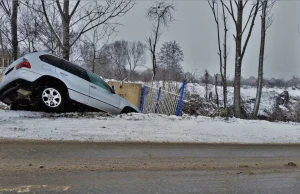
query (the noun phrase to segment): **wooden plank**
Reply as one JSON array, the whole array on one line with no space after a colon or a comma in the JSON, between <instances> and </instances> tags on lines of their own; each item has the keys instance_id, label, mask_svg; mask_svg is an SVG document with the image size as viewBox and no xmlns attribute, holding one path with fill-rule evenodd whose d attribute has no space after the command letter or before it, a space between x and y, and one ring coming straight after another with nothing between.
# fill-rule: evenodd
<instances>
[{"instance_id":1,"label":"wooden plank","mask_svg":"<svg viewBox=\"0 0 300 194\"><path fill-rule=\"evenodd\" d=\"M115 90L118 95L124 98L134 105L138 108L140 107L142 91L142 84L130 83L123 82L123 85L121 82L117 82L109 81L108 84L115 87Z\"/></svg>"}]
</instances>

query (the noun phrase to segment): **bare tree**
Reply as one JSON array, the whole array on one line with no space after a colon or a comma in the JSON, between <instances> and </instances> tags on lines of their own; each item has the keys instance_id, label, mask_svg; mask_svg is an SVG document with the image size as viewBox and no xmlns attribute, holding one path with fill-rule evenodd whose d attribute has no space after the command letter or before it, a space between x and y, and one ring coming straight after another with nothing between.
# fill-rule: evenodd
<instances>
[{"instance_id":1,"label":"bare tree","mask_svg":"<svg viewBox=\"0 0 300 194\"><path fill-rule=\"evenodd\" d=\"M11 39L11 25L8 24L11 24L11 5L9 0L3 1L5 0L1 0L0 3L1 12L0 29L1 33L0 36L1 40L1 45L2 53L7 55L11 56L11 48L12 44Z\"/></svg>"},{"instance_id":2,"label":"bare tree","mask_svg":"<svg viewBox=\"0 0 300 194\"><path fill-rule=\"evenodd\" d=\"M162 32L163 27L168 27L172 23L174 19L174 15L175 7L172 3L168 3L164 1L157 1L154 6L149 7L147 11L147 15L146 15L149 20L155 22L153 23L151 31L152 31L152 35L147 38L148 49L150 50L152 63L152 67L153 75L152 80L154 80L156 74L157 66L156 50L157 48L158 40Z\"/></svg>"},{"instance_id":3,"label":"bare tree","mask_svg":"<svg viewBox=\"0 0 300 194\"><path fill-rule=\"evenodd\" d=\"M225 10L225 6L222 2L221 4L222 10L222 15L224 30L223 47L223 51L222 48L220 26L221 23L219 17L219 8L218 0L208 0L209 6L211 7L214 17L215 22L217 27L218 47L218 52L220 64L220 74L222 82L223 90L223 105L225 110L227 110L227 60L228 56L227 45L227 41L228 25L227 18Z\"/></svg>"},{"instance_id":4,"label":"bare tree","mask_svg":"<svg viewBox=\"0 0 300 194\"><path fill-rule=\"evenodd\" d=\"M296 89L300 89L300 77L298 76L294 76L289 80L288 81L288 86L291 87L295 88Z\"/></svg>"},{"instance_id":5,"label":"bare tree","mask_svg":"<svg viewBox=\"0 0 300 194\"><path fill-rule=\"evenodd\" d=\"M165 42L162 46L159 53L158 54L158 64L163 73L163 78L164 80L175 81L180 81L176 78L181 77L182 77L183 71L181 63L182 63L184 59L184 55L182 50L179 44L175 41L171 41L169 42Z\"/></svg>"},{"instance_id":6,"label":"bare tree","mask_svg":"<svg viewBox=\"0 0 300 194\"><path fill-rule=\"evenodd\" d=\"M259 109L262 91L263 81L263 72L264 56L266 37L266 32L267 30L271 25L273 21L273 17L271 14L270 16L271 10L275 2L274 0L265 0L261 0L262 7L261 14L261 35L260 50L259 59L258 72L258 76L257 89L256 98L252 115L253 118L257 118L258 111ZM271 4L267 4L270 2L271 1Z\"/></svg>"},{"instance_id":7,"label":"bare tree","mask_svg":"<svg viewBox=\"0 0 300 194\"><path fill-rule=\"evenodd\" d=\"M12 46L12 56L13 60L17 60L18 58L18 7L19 3L18 0L13 0L12 3L12 7L11 24L11 28Z\"/></svg>"},{"instance_id":8,"label":"bare tree","mask_svg":"<svg viewBox=\"0 0 300 194\"><path fill-rule=\"evenodd\" d=\"M53 30L49 30L49 26L46 21L44 14L41 10L42 10L42 6L36 3L36 1L33 1L31 5L30 3L30 8L35 7L36 7L33 12L37 13L38 14L38 18L40 18L40 22L38 22L38 26L39 32L37 37L38 41L42 43L42 44L46 49L47 50L53 54L60 55L61 55L62 48L61 47L59 43L59 38L58 40L55 36L56 32L61 32L61 22L59 18L60 17L57 17L59 11L57 9L49 10L48 17L48 19L52 25ZM54 5L51 5L50 8L54 7Z\"/></svg>"},{"instance_id":9,"label":"bare tree","mask_svg":"<svg viewBox=\"0 0 300 194\"><path fill-rule=\"evenodd\" d=\"M230 0L229 5L223 2L225 0L221 0L222 5L224 6L231 17L234 23L236 31L234 35L235 45L236 46L235 53L235 66L234 89L234 114L237 118L241 116L241 96L240 92L241 80L241 76L242 62L252 33L255 21L259 8L260 0L251 1L249 0ZM251 5L250 10L249 14L246 18L246 22L244 26L243 22L244 12L247 6L247 5ZM246 39L244 43L243 41L244 35L246 35ZM253 2L252 4L249 2ZM235 13L236 10L236 15Z\"/></svg>"},{"instance_id":10,"label":"bare tree","mask_svg":"<svg viewBox=\"0 0 300 194\"><path fill-rule=\"evenodd\" d=\"M1 17L0 22L0 39L2 51L3 53L4 51L6 55L10 55L13 60L17 59L21 55L28 52L35 50L35 46L40 42L37 38L38 32L42 29L39 29L38 24L42 23L35 11L34 13L25 6L27 1L29 3L30 0L25 1L19 0L0 0L0 8L1 12L0 17Z\"/></svg>"},{"instance_id":11,"label":"bare tree","mask_svg":"<svg viewBox=\"0 0 300 194\"><path fill-rule=\"evenodd\" d=\"M11 55L14 60L18 58L18 9L19 1L17 0L1 0L0 2L0 6L3 14L1 16L1 35L2 49L4 48L3 44L3 34L5 38L7 43L12 46L11 47L11 51L12 49ZM6 26L6 24L8 24L11 26ZM8 48L4 49L8 51Z\"/></svg>"},{"instance_id":12,"label":"bare tree","mask_svg":"<svg viewBox=\"0 0 300 194\"><path fill-rule=\"evenodd\" d=\"M133 7L134 3L130 0L126 0L114 1L116 0L102 2L96 1L84 1L77 0L74 4L73 8L71 8L69 0L64 0L62 5L59 0L55 0L55 3L51 2L47 4L45 0L41 0L42 12L45 18L46 23L52 32L60 47L64 59L69 60L71 49L76 43L84 34L97 27L103 27L109 25L113 25L112 19L123 15L129 11ZM54 26L49 17L54 10L58 10L61 22L61 29L56 30Z\"/></svg>"},{"instance_id":13,"label":"bare tree","mask_svg":"<svg viewBox=\"0 0 300 194\"><path fill-rule=\"evenodd\" d=\"M151 81L153 75L151 74L153 73L151 69L147 68L146 70L141 73L142 81L146 82L146 83Z\"/></svg>"},{"instance_id":14,"label":"bare tree","mask_svg":"<svg viewBox=\"0 0 300 194\"><path fill-rule=\"evenodd\" d=\"M128 45L127 59L129 66L130 69L128 75L128 80L131 80L131 75L135 70L137 67L142 66L146 63L146 45L139 41L132 41L134 42L129 42Z\"/></svg>"},{"instance_id":15,"label":"bare tree","mask_svg":"<svg viewBox=\"0 0 300 194\"><path fill-rule=\"evenodd\" d=\"M128 62L127 59L128 53L127 55L128 49L128 42L124 40L119 40L107 45L103 48L103 52L105 56L109 59L109 63L112 70L116 79L121 80L125 79L127 76L127 72L126 67Z\"/></svg>"},{"instance_id":16,"label":"bare tree","mask_svg":"<svg viewBox=\"0 0 300 194\"><path fill-rule=\"evenodd\" d=\"M46 26L42 28L42 23L43 23L42 19L37 12L32 12L30 8L26 6L24 6L24 2L22 0L18 3L20 3L19 10L19 15L22 16L18 18L18 27L19 49L19 55L22 55L21 56L26 53L31 52L35 50L40 50L44 49L44 45L40 41L39 37Z\"/></svg>"},{"instance_id":17,"label":"bare tree","mask_svg":"<svg viewBox=\"0 0 300 194\"><path fill-rule=\"evenodd\" d=\"M87 68L94 73L95 73L97 65L100 65L100 62L98 60L104 59L100 57L99 58L99 54L102 50L108 43L111 37L115 31L115 29L108 26L108 28L104 29L102 29L96 28L92 30L84 36L84 40L80 41L82 42L80 46L80 54Z\"/></svg>"},{"instance_id":18,"label":"bare tree","mask_svg":"<svg viewBox=\"0 0 300 194\"><path fill-rule=\"evenodd\" d=\"M111 67L111 61L110 56L107 56L107 52L106 54L105 50L107 47L107 45L105 45L100 51L96 53L97 58L96 58L94 70L96 74L109 79L115 78L114 73L114 68Z\"/></svg>"},{"instance_id":19,"label":"bare tree","mask_svg":"<svg viewBox=\"0 0 300 194\"><path fill-rule=\"evenodd\" d=\"M7 0L1 0L0 3L1 12L0 27L1 34L2 50L6 51L8 55L12 55L12 58L16 58L16 57L35 50L43 50L46 48L53 51L47 47L50 43L54 43L53 42L49 33L44 33L49 31L49 29L42 17L41 12L36 11L39 7L38 1L30 0L19 0L15 1ZM53 14L50 19L57 18L57 14ZM16 13L13 17L13 14L14 9ZM32 9L33 6L36 9ZM16 23L12 22L16 20ZM18 38L12 38L16 36Z\"/></svg>"},{"instance_id":20,"label":"bare tree","mask_svg":"<svg viewBox=\"0 0 300 194\"><path fill-rule=\"evenodd\" d=\"M198 74L196 69L191 72L188 72L184 74L184 79L185 79L187 83L199 83L199 74Z\"/></svg>"}]
</instances>

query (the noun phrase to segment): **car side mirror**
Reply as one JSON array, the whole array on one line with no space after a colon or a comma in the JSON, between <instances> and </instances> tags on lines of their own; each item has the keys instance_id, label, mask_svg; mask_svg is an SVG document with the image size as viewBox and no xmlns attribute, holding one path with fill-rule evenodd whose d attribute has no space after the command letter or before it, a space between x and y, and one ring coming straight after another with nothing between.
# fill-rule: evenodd
<instances>
[{"instance_id":1,"label":"car side mirror","mask_svg":"<svg viewBox=\"0 0 300 194\"><path fill-rule=\"evenodd\" d=\"M112 89L112 93L116 94L115 93L115 87L113 86L110 88Z\"/></svg>"}]
</instances>

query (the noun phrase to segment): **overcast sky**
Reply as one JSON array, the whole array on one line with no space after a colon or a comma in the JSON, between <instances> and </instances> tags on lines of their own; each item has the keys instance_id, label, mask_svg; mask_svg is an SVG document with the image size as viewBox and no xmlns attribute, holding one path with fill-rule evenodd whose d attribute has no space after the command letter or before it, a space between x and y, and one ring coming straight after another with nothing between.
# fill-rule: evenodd
<instances>
[{"instance_id":1,"label":"overcast sky","mask_svg":"<svg viewBox=\"0 0 300 194\"><path fill-rule=\"evenodd\" d=\"M216 26L213 19L213 16L207 1L201 0L182 0L180 1L175 1L176 6L175 21L168 29L165 29L163 34L160 39L160 45L166 41L176 40L181 46L183 50L185 58L183 65L184 71L192 71L196 69L201 73L207 68L212 74L219 72L217 49L217 43ZM267 30L266 55L264 72L266 77L288 78L294 75L300 75L300 35L298 32L298 27L300 23L300 1L283 1L277 1L273 8L274 20L273 25ZM152 1L139 0L130 12L117 21L125 25L119 28L119 32L115 39L136 40L144 41L149 34L149 28L151 24L145 17L147 7L153 3ZM248 77L253 75L257 77L258 60L260 39L260 21L258 19L243 61L242 76ZM232 37L234 26L230 23L229 41L229 47L230 53L228 67L230 76L234 76L234 54L235 46ZM148 53L148 63L150 67L150 58Z\"/></svg>"}]
</instances>

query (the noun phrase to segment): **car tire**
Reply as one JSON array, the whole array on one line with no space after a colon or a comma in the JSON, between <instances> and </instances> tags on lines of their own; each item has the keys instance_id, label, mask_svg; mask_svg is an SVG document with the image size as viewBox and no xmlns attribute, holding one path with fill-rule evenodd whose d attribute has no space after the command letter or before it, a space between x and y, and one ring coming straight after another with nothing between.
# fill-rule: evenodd
<instances>
[{"instance_id":1,"label":"car tire","mask_svg":"<svg viewBox=\"0 0 300 194\"><path fill-rule=\"evenodd\" d=\"M124 110L121 111L121 114L136 113L136 111L132 108L130 107L126 107L122 109Z\"/></svg>"},{"instance_id":2,"label":"car tire","mask_svg":"<svg viewBox=\"0 0 300 194\"><path fill-rule=\"evenodd\" d=\"M45 86L39 86L35 93L34 98L36 102L36 108L42 111L49 112L62 112L64 109L65 104L67 99L67 95L65 90L61 87L49 85Z\"/></svg>"}]
</instances>

